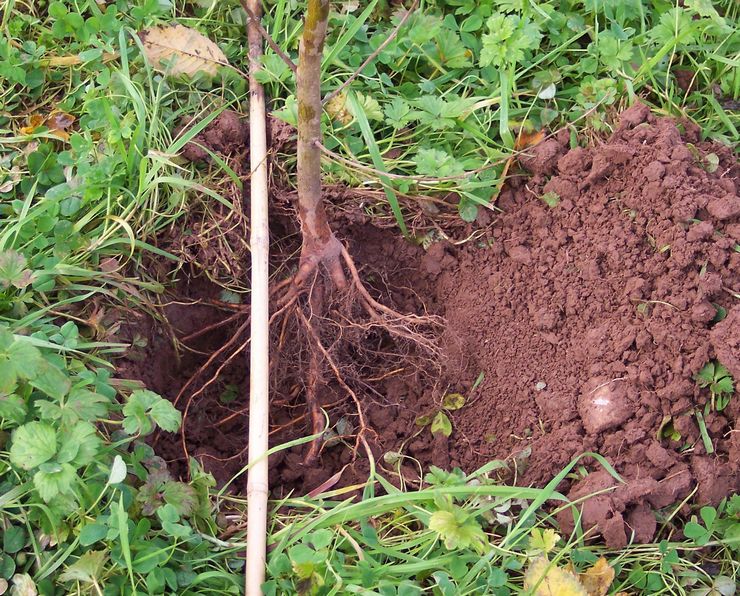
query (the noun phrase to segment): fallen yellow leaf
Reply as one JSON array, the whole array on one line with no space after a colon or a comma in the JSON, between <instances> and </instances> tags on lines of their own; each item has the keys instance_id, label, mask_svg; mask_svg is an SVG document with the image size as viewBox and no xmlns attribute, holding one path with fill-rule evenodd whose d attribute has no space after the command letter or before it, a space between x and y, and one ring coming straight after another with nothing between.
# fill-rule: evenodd
<instances>
[{"instance_id":1,"label":"fallen yellow leaf","mask_svg":"<svg viewBox=\"0 0 740 596\"><path fill-rule=\"evenodd\" d=\"M70 67L79 65L83 63L82 59L77 55L70 55L66 56L53 56L41 59L38 64L42 67ZM114 52L104 52L102 58L103 62L108 62L117 58L118 58L118 53Z\"/></svg>"},{"instance_id":2,"label":"fallen yellow leaf","mask_svg":"<svg viewBox=\"0 0 740 596\"><path fill-rule=\"evenodd\" d=\"M514 149L518 151L537 145L545 138L545 130L533 131L529 131L522 129L516 137Z\"/></svg>"},{"instance_id":3,"label":"fallen yellow leaf","mask_svg":"<svg viewBox=\"0 0 740 596\"><path fill-rule=\"evenodd\" d=\"M590 596L606 596L615 576L615 571L609 564L605 557L601 556L595 564L578 577Z\"/></svg>"},{"instance_id":4,"label":"fallen yellow leaf","mask_svg":"<svg viewBox=\"0 0 740 596\"><path fill-rule=\"evenodd\" d=\"M170 25L151 28L138 33L143 45L145 55L155 68L171 75L177 75L184 74L192 77L200 71L211 76L215 76L219 65L225 66L229 65L227 58L218 45L197 31L181 25Z\"/></svg>"},{"instance_id":5,"label":"fallen yellow leaf","mask_svg":"<svg viewBox=\"0 0 740 596\"><path fill-rule=\"evenodd\" d=\"M24 135L29 135L34 133L36 129L43 125L45 119L43 115L37 114L31 114L27 120L27 126L21 128L19 132Z\"/></svg>"},{"instance_id":6,"label":"fallen yellow leaf","mask_svg":"<svg viewBox=\"0 0 740 596\"><path fill-rule=\"evenodd\" d=\"M352 122L353 118L346 105L346 93L340 93L332 98L326 105L325 108L331 118L338 121L344 125L347 125Z\"/></svg>"},{"instance_id":7,"label":"fallen yellow leaf","mask_svg":"<svg viewBox=\"0 0 740 596\"><path fill-rule=\"evenodd\" d=\"M588 593L575 574L553 564L545 557L537 557L531 563L524 577L524 589L533 591L534 596L588 596Z\"/></svg>"}]
</instances>

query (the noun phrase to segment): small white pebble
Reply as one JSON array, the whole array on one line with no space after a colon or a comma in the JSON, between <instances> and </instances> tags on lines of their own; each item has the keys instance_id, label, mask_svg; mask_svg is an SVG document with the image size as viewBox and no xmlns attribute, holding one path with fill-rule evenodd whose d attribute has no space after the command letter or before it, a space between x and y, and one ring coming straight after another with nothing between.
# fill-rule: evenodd
<instances>
[{"instance_id":1,"label":"small white pebble","mask_svg":"<svg viewBox=\"0 0 740 596\"><path fill-rule=\"evenodd\" d=\"M535 388L537 391L541 391L545 389L547 386L546 382L540 381L536 383Z\"/></svg>"}]
</instances>

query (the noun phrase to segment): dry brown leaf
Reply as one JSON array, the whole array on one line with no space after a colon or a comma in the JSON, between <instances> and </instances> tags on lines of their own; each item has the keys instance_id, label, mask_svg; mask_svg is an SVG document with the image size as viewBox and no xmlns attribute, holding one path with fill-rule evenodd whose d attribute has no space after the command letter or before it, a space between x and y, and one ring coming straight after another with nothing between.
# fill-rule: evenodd
<instances>
[{"instance_id":1,"label":"dry brown leaf","mask_svg":"<svg viewBox=\"0 0 740 596\"><path fill-rule=\"evenodd\" d=\"M29 574L19 573L14 575L12 579L13 585L10 592L15 596L38 596L37 586Z\"/></svg>"},{"instance_id":2,"label":"dry brown leaf","mask_svg":"<svg viewBox=\"0 0 740 596\"><path fill-rule=\"evenodd\" d=\"M332 476L328 479L307 493L307 498L315 498L335 486L340 479L343 473L347 466L346 464L345 466Z\"/></svg>"},{"instance_id":3,"label":"dry brown leaf","mask_svg":"<svg viewBox=\"0 0 740 596\"><path fill-rule=\"evenodd\" d=\"M522 129L517 136L514 148L516 151L520 151L538 144L545 138L545 130L534 131Z\"/></svg>"},{"instance_id":4,"label":"dry brown leaf","mask_svg":"<svg viewBox=\"0 0 740 596\"><path fill-rule=\"evenodd\" d=\"M42 59L38 62L41 67L70 67L79 65L83 63L82 59L77 55L71 55L67 56L54 56ZM102 56L103 62L108 62L118 58L118 52L105 52Z\"/></svg>"},{"instance_id":5,"label":"dry brown leaf","mask_svg":"<svg viewBox=\"0 0 740 596\"><path fill-rule=\"evenodd\" d=\"M524 589L533 591L534 596L588 596L588 593L575 574L550 563L546 557L537 557L531 563L524 577Z\"/></svg>"},{"instance_id":6,"label":"dry brown leaf","mask_svg":"<svg viewBox=\"0 0 740 596\"><path fill-rule=\"evenodd\" d=\"M114 272L120 270L121 266L119 259L115 257L110 257L101 261L99 266L102 272L109 273Z\"/></svg>"},{"instance_id":7,"label":"dry brown leaf","mask_svg":"<svg viewBox=\"0 0 740 596\"><path fill-rule=\"evenodd\" d=\"M19 132L24 135L29 135L34 133L39 128L43 126L48 128L49 132L53 135L65 141L69 139L69 133L67 132L75 121L75 117L65 112L58 110L53 110L47 117L40 114L33 114L29 116L27 126L21 128Z\"/></svg>"},{"instance_id":8,"label":"dry brown leaf","mask_svg":"<svg viewBox=\"0 0 740 596\"><path fill-rule=\"evenodd\" d=\"M595 564L578 577L590 596L606 596L615 576L615 571L609 564L606 558L602 556Z\"/></svg>"},{"instance_id":9,"label":"dry brown leaf","mask_svg":"<svg viewBox=\"0 0 740 596\"><path fill-rule=\"evenodd\" d=\"M15 166L5 173L10 177L8 179L0 183L0 193L5 193L9 192L21 181L22 177L21 171L19 167Z\"/></svg>"},{"instance_id":10,"label":"dry brown leaf","mask_svg":"<svg viewBox=\"0 0 740 596\"><path fill-rule=\"evenodd\" d=\"M68 130L70 129L75 121L75 117L72 115L62 111L54 110L50 114L46 119L45 124L49 129L52 134L64 140L69 140L69 135Z\"/></svg>"},{"instance_id":11,"label":"dry brown leaf","mask_svg":"<svg viewBox=\"0 0 740 596\"><path fill-rule=\"evenodd\" d=\"M200 71L211 76L215 76L219 65L229 65L228 61L222 50L212 41L197 31L178 24L168 26L154 27L140 32L139 36L143 44L146 56L155 68L172 75L184 74L192 77Z\"/></svg>"}]
</instances>

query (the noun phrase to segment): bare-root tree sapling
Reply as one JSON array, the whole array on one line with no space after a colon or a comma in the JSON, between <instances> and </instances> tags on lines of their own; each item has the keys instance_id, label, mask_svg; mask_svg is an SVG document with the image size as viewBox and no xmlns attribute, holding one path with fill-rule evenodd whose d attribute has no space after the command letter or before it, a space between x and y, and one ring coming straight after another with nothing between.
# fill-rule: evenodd
<instances>
[{"instance_id":1,"label":"bare-root tree sapling","mask_svg":"<svg viewBox=\"0 0 740 596\"><path fill-rule=\"evenodd\" d=\"M438 355L434 333L428 331L442 322L434 317L400 314L375 300L364 285L351 256L330 227L322 191L321 156L322 126L321 65L330 8L330 0L308 0L299 48L299 59L296 73L297 121L297 166L298 212L303 236L298 269L295 275L277 287L286 291L277 301L286 314L293 307L299 308L297 315L302 324L309 351L308 368L304 382L308 409L313 434L319 435L323 431L325 422L318 395L323 385L323 370L330 370L337 383L354 401L358 418L355 448L363 441L366 428L362 405L356 394L343 378L338 363L332 358L331 349L322 344L320 324L335 293L340 293L345 313L350 313L352 304L360 304L365 321L350 321L349 325L357 329L381 329L392 336L429 354ZM315 462L319 455L322 440L316 439L311 445L304 459L307 464ZM308 294L305 303L299 304L299 297Z\"/></svg>"}]
</instances>

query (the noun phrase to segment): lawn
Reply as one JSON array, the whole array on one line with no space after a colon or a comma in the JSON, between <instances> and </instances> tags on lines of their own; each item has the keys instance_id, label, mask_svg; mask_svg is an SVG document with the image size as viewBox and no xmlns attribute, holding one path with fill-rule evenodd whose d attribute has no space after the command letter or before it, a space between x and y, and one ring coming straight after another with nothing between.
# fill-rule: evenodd
<instances>
[{"instance_id":1,"label":"lawn","mask_svg":"<svg viewBox=\"0 0 740 596\"><path fill-rule=\"evenodd\" d=\"M740 502L737 460L740 215L737 156L740 120L740 6L733 1L476 0L333 2L318 80L324 104L320 150L327 219L345 251L342 268L351 288L342 291L325 260L300 284L301 249L295 127L300 123L295 75L306 3L291 0L265 1L262 24L270 40L256 76L267 94L272 286L270 484L265 594L672 594L733 595L740 575ZM0 1L0 594L241 594L245 583L250 256L247 16L240 2L228 0ZM682 472L690 479L664 498L665 486ZM637 515L650 519L641 537Z\"/></svg>"}]
</instances>

